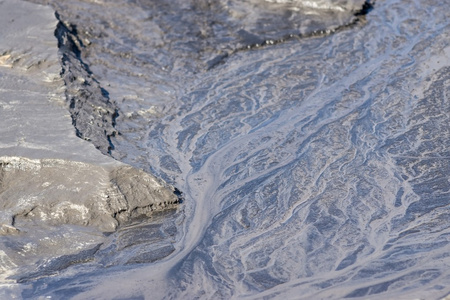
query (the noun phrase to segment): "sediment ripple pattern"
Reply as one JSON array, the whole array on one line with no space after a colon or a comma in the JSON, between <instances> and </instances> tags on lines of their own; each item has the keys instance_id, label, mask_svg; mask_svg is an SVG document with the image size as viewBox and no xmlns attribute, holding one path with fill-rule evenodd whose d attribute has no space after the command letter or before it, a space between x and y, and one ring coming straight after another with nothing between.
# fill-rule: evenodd
<instances>
[{"instance_id":1,"label":"sediment ripple pattern","mask_svg":"<svg viewBox=\"0 0 450 300\"><path fill-rule=\"evenodd\" d=\"M417 289L429 295L435 291L447 293L448 271L450 183L449 178L449 26L437 21L439 13L433 16L434 24L410 18L408 11L400 11L400 2L390 4L387 11L371 14L372 19L387 18L375 29L368 24L360 32L343 32L329 37L243 54L220 70L220 78L213 76L203 80L185 98L181 114L166 124L163 138L176 137L176 149L185 155L191 169L186 188L196 200L195 214L207 214L202 234L192 240L197 243L189 253L170 273L174 287L181 283L181 295L207 298L240 296L274 296L286 293L290 297L363 297L389 294L403 294ZM402 9L420 9L418 3Z\"/></svg>"}]
</instances>

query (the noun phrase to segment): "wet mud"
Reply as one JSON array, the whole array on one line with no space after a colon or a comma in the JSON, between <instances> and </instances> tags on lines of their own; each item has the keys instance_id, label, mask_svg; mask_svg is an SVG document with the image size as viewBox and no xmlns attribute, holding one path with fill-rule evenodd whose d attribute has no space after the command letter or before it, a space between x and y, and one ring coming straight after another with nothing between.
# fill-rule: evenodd
<instances>
[{"instance_id":1,"label":"wet mud","mask_svg":"<svg viewBox=\"0 0 450 300\"><path fill-rule=\"evenodd\" d=\"M111 157L152 174L177 187L174 191L185 199L178 208L153 214L150 219L140 219L139 208L132 222L107 235L94 235L90 226L69 225L72 236L87 243L73 253L53 253L50 246L43 248L55 262L19 273L25 285L12 285L3 290L26 297L87 298L233 299L237 298L356 299L416 298L441 299L449 295L449 181L450 134L449 115L450 15L441 2L390 0L368 4L363 1L127 1L38 1L54 10L78 47L72 59L81 66L67 71L67 78L87 78L85 83L77 81L67 99L83 99L70 110L79 134ZM39 243L46 245L44 235L58 241L61 232L46 228ZM14 262L2 255L2 269L11 270ZM90 97L83 97L83 88L101 110L87 109ZM132 180L117 188L133 194ZM10 232L8 242L17 236ZM63 84L70 90L70 79ZM55 273L56 266L66 266Z\"/></svg>"}]
</instances>

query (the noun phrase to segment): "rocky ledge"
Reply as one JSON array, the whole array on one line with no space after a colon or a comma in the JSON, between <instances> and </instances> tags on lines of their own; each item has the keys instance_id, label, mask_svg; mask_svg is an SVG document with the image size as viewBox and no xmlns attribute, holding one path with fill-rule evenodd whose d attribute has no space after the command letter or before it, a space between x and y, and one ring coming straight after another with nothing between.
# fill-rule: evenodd
<instances>
[{"instance_id":1,"label":"rocky ledge","mask_svg":"<svg viewBox=\"0 0 450 300\"><path fill-rule=\"evenodd\" d=\"M138 218L147 217L154 211L174 207L179 201L173 188L149 174L126 165L116 164L104 166L74 161L58 159L33 159L6 156L0 158L0 201L2 208L0 234L19 233L21 226L31 221L35 223L43 222L48 225L70 224L77 225L94 226L103 232L115 231L120 224L127 224Z\"/></svg>"}]
</instances>

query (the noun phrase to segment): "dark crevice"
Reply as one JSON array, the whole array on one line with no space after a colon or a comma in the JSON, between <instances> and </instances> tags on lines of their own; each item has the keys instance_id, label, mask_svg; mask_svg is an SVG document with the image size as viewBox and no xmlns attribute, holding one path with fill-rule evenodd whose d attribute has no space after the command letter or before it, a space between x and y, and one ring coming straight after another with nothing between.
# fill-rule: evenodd
<instances>
[{"instance_id":1,"label":"dark crevice","mask_svg":"<svg viewBox=\"0 0 450 300\"><path fill-rule=\"evenodd\" d=\"M115 128L116 122L118 115L118 109L115 104L111 102L109 92L102 87L82 58L82 48L85 47L78 34L76 25L70 24L65 24L62 20L60 14L56 12L55 15L59 22L54 33L58 41L58 47L61 58L62 70L60 74L63 79L66 86L66 91L65 93L74 128L77 136L85 140L92 142L102 153L111 155L111 151L115 148L110 138L115 136L117 132Z\"/></svg>"},{"instance_id":2,"label":"dark crevice","mask_svg":"<svg viewBox=\"0 0 450 300\"><path fill-rule=\"evenodd\" d=\"M184 199L183 193L178 189L179 188L174 187L174 191L173 193L177 196L178 200L178 203L181 203L179 204L183 203Z\"/></svg>"},{"instance_id":3,"label":"dark crevice","mask_svg":"<svg viewBox=\"0 0 450 300\"><path fill-rule=\"evenodd\" d=\"M375 2L373 1L365 1L365 2L360 10L353 15L358 17L360 16L364 16L366 15L373 10Z\"/></svg>"}]
</instances>

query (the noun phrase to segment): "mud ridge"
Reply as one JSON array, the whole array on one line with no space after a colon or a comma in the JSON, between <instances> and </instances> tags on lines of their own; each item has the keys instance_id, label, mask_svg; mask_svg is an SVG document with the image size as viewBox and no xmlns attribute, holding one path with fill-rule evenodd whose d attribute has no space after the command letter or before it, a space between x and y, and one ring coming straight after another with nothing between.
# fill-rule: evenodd
<instances>
[{"instance_id":1,"label":"mud ridge","mask_svg":"<svg viewBox=\"0 0 450 300\"><path fill-rule=\"evenodd\" d=\"M23 158L0 157L0 183L0 198L4 207L4 213L1 220L5 226L3 234L17 233L21 228L31 220L52 225L68 224L97 227L104 232L110 232L115 231L119 224L127 224L138 218L150 217L152 212L173 208L180 202L175 189L149 174L129 166L109 167L97 166L85 163L52 159L34 160ZM41 185L46 187L39 194L35 192ZM18 198L22 205L15 205Z\"/></svg>"},{"instance_id":2,"label":"mud ridge","mask_svg":"<svg viewBox=\"0 0 450 300\"><path fill-rule=\"evenodd\" d=\"M367 14L374 9L375 1L366 0L359 11L358 10L353 14L355 18L349 23L331 28L317 30L304 34L301 33L297 34L290 34L277 39L267 39L254 35L251 33L243 31L243 35L247 36L247 40L253 41L245 45L237 48L233 51L222 53L214 58L207 62L207 70L210 70L221 64L225 63L229 57L239 52L257 49L259 48L277 45L297 39L301 39L327 36L350 28L364 21Z\"/></svg>"},{"instance_id":3,"label":"mud ridge","mask_svg":"<svg viewBox=\"0 0 450 300\"><path fill-rule=\"evenodd\" d=\"M84 46L83 42L79 39L76 26L71 24L65 24L61 19L60 15L56 11L55 15L59 22L58 23L55 32L55 36L58 40L58 46L61 59L61 75L66 86L66 98L72 119L72 123L76 130L77 136L91 142L104 154L110 154L114 147L111 141L111 136L115 136L118 132L115 128L115 121L118 116L118 108L110 101L109 94L94 77L88 66L83 60L81 56L81 51Z\"/></svg>"}]
</instances>

